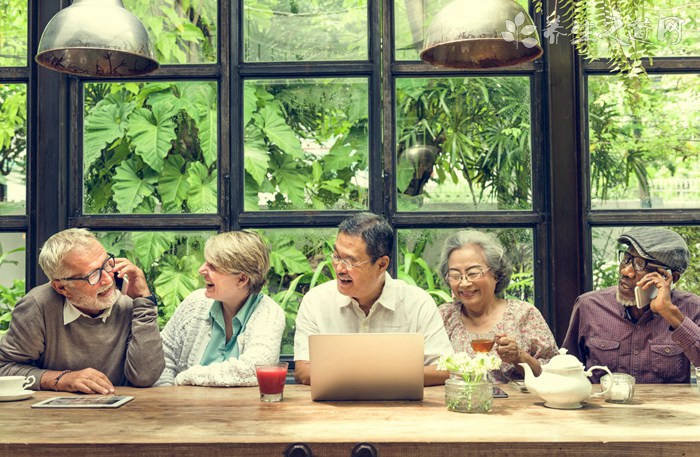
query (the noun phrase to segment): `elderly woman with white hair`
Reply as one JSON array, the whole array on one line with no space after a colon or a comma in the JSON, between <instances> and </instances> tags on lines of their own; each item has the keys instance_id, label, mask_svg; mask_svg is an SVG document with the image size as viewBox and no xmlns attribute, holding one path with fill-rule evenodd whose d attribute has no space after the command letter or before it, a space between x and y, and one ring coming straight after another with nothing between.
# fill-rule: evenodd
<instances>
[{"instance_id":1,"label":"elderly woman with white hair","mask_svg":"<svg viewBox=\"0 0 700 457\"><path fill-rule=\"evenodd\" d=\"M503 362L500 369L491 373L495 381L504 383L514 379L523 379L523 369L518 363L527 363L537 376L541 371L541 366L558 353L556 343L546 322L539 311L531 304L518 300L501 298L501 294L509 283L512 269L505 255L504 248L495 236L474 230L464 230L456 233L447 238L442 248L439 272L452 291L453 302L443 304L439 308L449 337L455 351L468 353L474 356L475 352L470 343L470 338L477 334L491 333L495 339L495 345L488 349L496 352Z\"/></svg>"},{"instance_id":2,"label":"elderly woman with white hair","mask_svg":"<svg viewBox=\"0 0 700 457\"><path fill-rule=\"evenodd\" d=\"M165 357L166 367L155 386L172 385L225 386L257 386L255 365L278 362L282 334L285 326L285 316L281 307L261 291L270 267L268 248L258 234L250 231L236 231L218 234L209 239L205 246L205 262L198 271L205 279L206 287L193 292L183 300L161 333Z\"/></svg>"}]
</instances>

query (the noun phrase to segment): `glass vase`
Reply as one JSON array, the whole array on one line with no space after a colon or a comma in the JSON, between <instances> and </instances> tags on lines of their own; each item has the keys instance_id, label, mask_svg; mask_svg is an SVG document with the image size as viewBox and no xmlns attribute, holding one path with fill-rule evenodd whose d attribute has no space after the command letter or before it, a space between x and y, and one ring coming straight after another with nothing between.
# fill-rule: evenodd
<instances>
[{"instance_id":1,"label":"glass vase","mask_svg":"<svg viewBox=\"0 0 700 457\"><path fill-rule=\"evenodd\" d=\"M486 413L492 411L493 399L493 387L492 383L485 379L481 381L473 382L466 382L459 373L452 373L450 377L445 383L445 402L448 410L457 412L474 413Z\"/></svg>"}]
</instances>

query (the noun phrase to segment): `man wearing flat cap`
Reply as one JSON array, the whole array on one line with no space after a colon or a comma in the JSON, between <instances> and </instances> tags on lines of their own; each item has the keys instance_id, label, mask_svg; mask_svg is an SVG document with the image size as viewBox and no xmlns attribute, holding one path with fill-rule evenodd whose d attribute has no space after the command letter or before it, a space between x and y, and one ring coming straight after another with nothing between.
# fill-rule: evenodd
<instances>
[{"instance_id":1,"label":"man wearing flat cap","mask_svg":"<svg viewBox=\"0 0 700 457\"><path fill-rule=\"evenodd\" d=\"M637 227L627 231L618 238L618 242L627 245L627 249L620 252L619 285L580 295L575 302L566 336L562 346L583 362L587 369L595 365L607 366L612 372L626 373L635 377L637 383L688 383L690 378L690 362L700 367L700 297L672 288L689 264L689 253L686 243L675 231L657 227ZM635 298L635 286L647 291L657 288L659 293L645 306L638 309ZM597 383L599 374L594 372L593 381Z\"/></svg>"}]
</instances>

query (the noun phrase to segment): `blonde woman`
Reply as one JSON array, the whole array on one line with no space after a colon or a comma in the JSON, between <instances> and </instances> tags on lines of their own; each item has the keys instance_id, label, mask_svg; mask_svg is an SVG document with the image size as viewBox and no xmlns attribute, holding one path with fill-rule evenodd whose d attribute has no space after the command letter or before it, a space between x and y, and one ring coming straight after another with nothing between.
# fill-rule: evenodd
<instances>
[{"instance_id":1,"label":"blonde woman","mask_svg":"<svg viewBox=\"0 0 700 457\"><path fill-rule=\"evenodd\" d=\"M285 326L285 316L279 305L261 291L269 268L269 253L267 247L258 234L247 231L236 231L216 235L209 239L205 246L205 263L198 269L205 281L206 287L195 291L185 298L161 332L166 364L165 369L156 385L241 386L256 386L255 364L278 362L282 334Z\"/></svg>"}]
</instances>

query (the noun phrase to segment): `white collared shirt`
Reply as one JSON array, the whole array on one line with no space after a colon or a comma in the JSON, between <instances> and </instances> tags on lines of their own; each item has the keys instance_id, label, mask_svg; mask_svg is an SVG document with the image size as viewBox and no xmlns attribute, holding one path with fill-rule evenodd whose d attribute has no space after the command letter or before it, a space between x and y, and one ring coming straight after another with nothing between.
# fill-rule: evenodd
<instances>
[{"instance_id":1,"label":"white collared shirt","mask_svg":"<svg viewBox=\"0 0 700 457\"><path fill-rule=\"evenodd\" d=\"M90 319L101 319L103 323L106 322L107 318L111 315L112 310L112 306L103 310L101 314L95 317L90 316L84 313L77 308L66 298L64 301L63 314L63 320L64 326L69 324L77 319L81 316L86 317Z\"/></svg>"},{"instance_id":2,"label":"white collared shirt","mask_svg":"<svg viewBox=\"0 0 700 457\"><path fill-rule=\"evenodd\" d=\"M428 293L418 287L410 285L401 280L394 280L387 272L381 295L373 305L367 317L360 308L358 301L339 293L336 281L331 281L315 287L304 296L297 315L294 348L294 359L309 361L308 338L309 334L328 333L423 333L425 340L424 365L434 364L439 356L453 353L453 349L434 301Z\"/></svg>"}]
</instances>

